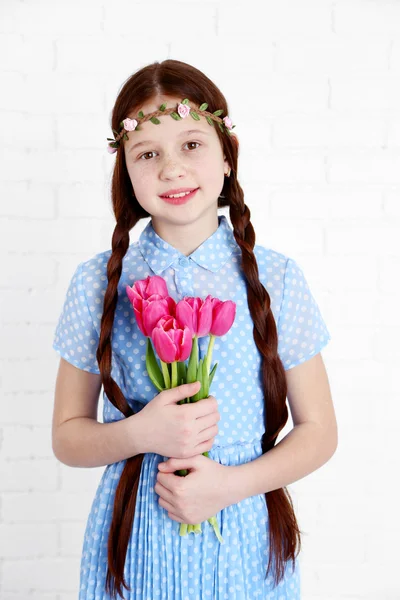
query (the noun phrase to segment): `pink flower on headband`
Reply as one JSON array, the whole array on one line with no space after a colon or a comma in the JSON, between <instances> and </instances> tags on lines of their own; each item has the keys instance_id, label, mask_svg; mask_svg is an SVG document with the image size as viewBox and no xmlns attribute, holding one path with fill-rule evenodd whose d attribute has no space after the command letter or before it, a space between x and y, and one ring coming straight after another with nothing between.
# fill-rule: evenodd
<instances>
[{"instance_id":1,"label":"pink flower on headband","mask_svg":"<svg viewBox=\"0 0 400 600\"><path fill-rule=\"evenodd\" d=\"M231 119L227 116L222 119L225 125L228 129L232 129L232 123Z\"/></svg>"},{"instance_id":2,"label":"pink flower on headband","mask_svg":"<svg viewBox=\"0 0 400 600\"><path fill-rule=\"evenodd\" d=\"M178 106L178 114L183 118L184 118L190 113L190 109L191 107L189 105L180 103Z\"/></svg>"},{"instance_id":3,"label":"pink flower on headband","mask_svg":"<svg viewBox=\"0 0 400 600\"><path fill-rule=\"evenodd\" d=\"M125 130L128 131L134 131L138 124L137 120L128 118L127 118L123 120L123 125Z\"/></svg>"}]
</instances>

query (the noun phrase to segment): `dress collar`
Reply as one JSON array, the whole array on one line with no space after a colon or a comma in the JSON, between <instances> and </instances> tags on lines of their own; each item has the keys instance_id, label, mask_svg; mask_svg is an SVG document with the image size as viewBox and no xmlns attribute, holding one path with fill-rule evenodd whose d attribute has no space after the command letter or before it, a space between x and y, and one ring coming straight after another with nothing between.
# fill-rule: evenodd
<instances>
[{"instance_id":1,"label":"dress collar","mask_svg":"<svg viewBox=\"0 0 400 600\"><path fill-rule=\"evenodd\" d=\"M203 268L216 273L228 260L232 253L239 248L227 219L224 215L218 215L218 229L209 237L194 251L187 257L182 253L160 237L155 231L151 219L140 235L138 242L139 248L142 255L152 270L157 275L172 265L177 268L184 263L188 263L193 261Z\"/></svg>"}]
</instances>

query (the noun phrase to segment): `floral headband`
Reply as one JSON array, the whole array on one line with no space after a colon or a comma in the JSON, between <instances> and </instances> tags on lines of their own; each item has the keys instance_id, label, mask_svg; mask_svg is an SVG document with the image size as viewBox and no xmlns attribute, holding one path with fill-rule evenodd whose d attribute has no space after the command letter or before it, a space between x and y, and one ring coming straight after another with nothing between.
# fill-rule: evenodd
<instances>
[{"instance_id":1,"label":"floral headband","mask_svg":"<svg viewBox=\"0 0 400 600\"><path fill-rule=\"evenodd\" d=\"M176 120L180 120L184 118L189 114L194 118L192 119L199 121L200 119L199 115L203 115L209 124L214 126L213 121L216 121L222 132L229 133L236 126L232 124L231 120L227 115L222 119L218 116L222 114L223 110L217 110L212 113L207 111L208 103L203 103L198 109L188 106L189 100L186 98L177 104L177 108L170 108L166 109L166 103L162 104L158 110L146 115L141 111L138 114L139 120L127 118L120 122L121 131L112 130L115 135L115 139L111 138L106 138L109 142L107 149L109 153L115 153L120 146L120 139L128 140L127 132L141 129L139 123L149 120L155 124L160 124L160 120L156 116L170 114L170 116Z\"/></svg>"}]
</instances>

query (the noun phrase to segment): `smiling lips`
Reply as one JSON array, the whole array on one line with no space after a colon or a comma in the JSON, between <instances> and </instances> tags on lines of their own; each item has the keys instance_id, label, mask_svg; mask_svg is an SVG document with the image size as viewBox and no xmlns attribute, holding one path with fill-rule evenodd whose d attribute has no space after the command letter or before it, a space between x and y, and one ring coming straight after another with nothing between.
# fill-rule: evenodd
<instances>
[{"instance_id":1,"label":"smiling lips","mask_svg":"<svg viewBox=\"0 0 400 600\"><path fill-rule=\"evenodd\" d=\"M160 196L163 200L171 204L177 205L186 203L187 201L193 197L199 188L195 188L189 193L185 194L180 197L176 197ZM179 192L174 192L177 193L181 193Z\"/></svg>"},{"instance_id":2,"label":"smiling lips","mask_svg":"<svg viewBox=\"0 0 400 600\"><path fill-rule=\"evenodd\" d=\"M172 189L168 190L168 191L161 195L162 197L167 196L178 194L184 192L188 192L198 188L180 187L180 188Z\"/></svg>"}]
</instances>

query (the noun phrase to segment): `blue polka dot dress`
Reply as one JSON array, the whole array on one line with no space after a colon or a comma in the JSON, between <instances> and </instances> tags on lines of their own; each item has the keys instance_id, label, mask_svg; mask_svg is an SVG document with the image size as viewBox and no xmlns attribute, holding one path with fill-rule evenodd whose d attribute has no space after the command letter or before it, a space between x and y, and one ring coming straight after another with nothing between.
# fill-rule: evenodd
<instances>
[{"instance_id":1,"label":"blue polka dot dress","mask_svg":"<svg viewBox=\"0 0 400 600\"><path fill-rule=\"evenodd\" d=\"M170 295L177 301L186 296L205 297L210 294L222 300L233 300L236 304L236 316L231 330L215 341L212 363L219 362L209 393L218 400L221 419L218 424L219 430L208 456L223 465L236 465L251 461L262 455L261 439L264 432L263 395L259 377L261 358L253 338L253 324L247 304L245 279L241 271L241 252L226 217L219 214L217 230L187 257L157 235L150 220L137 241L131 244L124 258L112 339L112 374L134 411L138 412L158 394L148 375L145 361L146 339L138 327L125 288L140 279L156 274L165 278ZM179 535L180 523L169 518L166 510L158 504L159 495L154 491L159 462L168 458L154 453L146 453L143 460L134 521L125 564L125 578L132 591L124 590L124 598L131 600L296 600L300 599L299 556L294 571L292 563L288 563L284 579L274 589L272 573L265 579L268 560L268 513L264 494L253 496L219 511L217 518L224 544L220 544L209 522L202 523L202 534ZM302 271L296 261L257 244L254 250L258 262L260 279L270 294L272 311L278 327L279 341L278 352L287 370L318 354L331 338ZM107 283L106 268L111 249L79 264L70 282L55 333L53 348L66 360L79 368L92 373L99 373L96 357L104 295ZM81 562L79 600L106 600L107 545L115 492L125 460L105 467L94 498L84 534ZM104 392L103 421L109 423L125 417L110 402ZM209 340L205 337L199 339L199 359L206 355Z\"/></svg>"}]
</instances>

